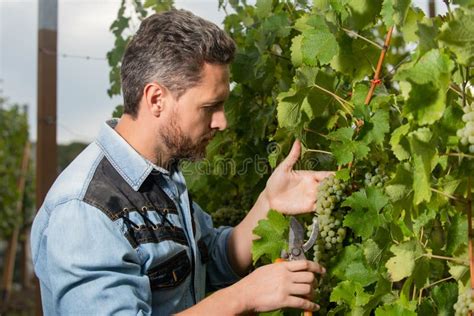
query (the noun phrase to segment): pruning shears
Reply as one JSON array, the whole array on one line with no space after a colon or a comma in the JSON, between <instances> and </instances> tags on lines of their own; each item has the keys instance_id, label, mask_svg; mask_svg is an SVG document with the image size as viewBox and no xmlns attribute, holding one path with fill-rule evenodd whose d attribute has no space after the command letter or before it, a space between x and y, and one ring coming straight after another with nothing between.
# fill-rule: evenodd
<instances>
[{"instance_id":1,"label":"pruning shears","mask_svg":"<svg viewBox=\"0 0 474 316\"><path fill-rule=\"evenodd\" d=\"M291 261L296 260L306 260L305 252L307 252L314 244L318 236L319 232L319 226L318 222L317 217L313 217L313 222L311 226L311 232L309 238L305 243L304 239L305 231L303 226L294 216L290 216L290 223L288 243L288 251L282 250L281 254L281 258L277 259L275 262ZM304 314L305 316L312 315L312 311L305 311Z\"/></svg>"}]
</instances>

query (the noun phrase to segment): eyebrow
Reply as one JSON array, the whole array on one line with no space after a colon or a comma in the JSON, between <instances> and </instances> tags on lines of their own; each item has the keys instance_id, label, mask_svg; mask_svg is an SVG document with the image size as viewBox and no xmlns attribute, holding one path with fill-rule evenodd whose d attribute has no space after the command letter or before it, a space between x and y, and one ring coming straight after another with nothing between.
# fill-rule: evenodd
<instances>
[{"instance_id":1,"label":"eyebrow","mask_svg":"<svg viewBox=\"0 0 474 316\"><path fill-rule=\"evenodd\" d=\"M204 106L210 106L208 107L218 106L224 103L225 103L226 100L224 99L222 100L212 101L203 103Z\"/></svg>"}]
</instances>

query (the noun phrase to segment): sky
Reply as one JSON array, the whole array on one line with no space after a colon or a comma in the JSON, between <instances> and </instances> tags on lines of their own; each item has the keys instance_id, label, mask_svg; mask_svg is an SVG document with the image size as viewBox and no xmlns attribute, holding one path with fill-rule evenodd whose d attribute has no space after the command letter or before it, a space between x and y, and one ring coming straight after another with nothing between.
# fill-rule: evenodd
<instances>
[{"instance_id":1,"label":"sky","mask_svg":"<svg viewBox=\"0 0 474 316\"><path fill-rule=\"evenodd\" d=\"M109 67L105 55L113 46L114 38L109 29L118 11L120 0L58 0L58 59L57 110L57 142L63 144L78 141L87 143L93 141L104 121L110 117L116 105L121 103L121 97L110 98L107 94ZM11 103L27 104L30 127L30 138L36 141L37 49L38 17L38 0L0 0L0 95L8 98ZM184 8L221 26L225 14L217 9L218 0L176 0L176 8ZM415 0L414 3L426 10L428 0ZM437 11L445 11L443 0L436 0Z\"/></svg>"}]
</instances>

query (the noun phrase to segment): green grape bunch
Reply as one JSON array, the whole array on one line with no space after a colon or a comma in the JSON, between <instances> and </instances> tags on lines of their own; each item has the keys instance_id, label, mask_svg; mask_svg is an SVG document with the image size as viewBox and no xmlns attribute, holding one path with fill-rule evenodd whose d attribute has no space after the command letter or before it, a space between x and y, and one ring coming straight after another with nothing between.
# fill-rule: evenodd
<instances>
[{"instance_id":1,"label":"green grape bunch","mask_svg":"<svg viewBox=\"0 0 474 316\"><path fill-rule=\"evenodd\" d=\"M470 105L467 105L463 108L464 114L462 117L463 122L465 123L464 127L457 131L457 135L460 139L461 145L468 146L468 150L470 153L474 153L474 103Z\"/></svg>"},{"instance_id":2,"label":"green grape bunch","mask_svg":"<svg viewBox=\"0 0 474 316\"><path fill-rule=\"evenodd\" d=\"M461 292L456 303L454 305L455 312L455 316L463 316L468 315L469 310L470 311L474 311L474 302L472 294L472 290L468 287L465 291Z\"/></svg>"},{"instance_id":3,"label":"green grape bunch","mask_svg":"<svg viewBox=\"0 0 474 316\"><path fill-rule=\"evenodd\" d=\"M365 186L372 186L382 188L389 179L388 175L385 172L384 168L380 166L376 168L375 168L373 173L371 172L366 172L364 178L364 182Z\"/></svg>"},{"instance_id":4,"label":"green grape bunch","mask_svg":"<svg viewBox=\"0 0 474 316\"><path fill-rule=\"evenodd\" d=\"M346 236L346 228L342 225L345 213L343 209L339 207L341 202L346 198L346 194L347 184L331 175L323 181L320 186L316 206L316 214L319 225L319 235L314 247L314 260L324 265L342 249L342 244Z\"/></svg>"}]
</instances>

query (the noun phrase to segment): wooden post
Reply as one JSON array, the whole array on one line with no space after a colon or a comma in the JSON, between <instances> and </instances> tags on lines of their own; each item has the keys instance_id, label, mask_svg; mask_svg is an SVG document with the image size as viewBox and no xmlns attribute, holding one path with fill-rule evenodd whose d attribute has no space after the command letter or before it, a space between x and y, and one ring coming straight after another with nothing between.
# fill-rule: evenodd
<instances>
[{"instance_id":1,"label":"wooden post","mask_svg":"<svg viewBox=\"0 0 474 316\"><path fill-rule=\"evenodd\" d=\"M435 0L428 0L428 7L429 17L432 18L436 16L436 7Z\"/></svg>"},{"instance_id":2,"label":"wooden post","mask_svg":"<svg viewBox=\"0 0 474 316\"><path fill-rule=\"evenodd\" d=\"M57 0L39 0L39 14L38 21L39 25L38 38L38 87L37 91L38 97L37 129L36 164L36 203L37 207L41 206L48 190L54 181L57 175L57 159L56 126L57 90ZM36 315L42 315L41 300L38 281L36 281L37 288L36 311Z\"/></svg>"}]
</instances>

